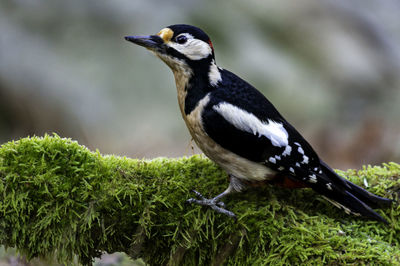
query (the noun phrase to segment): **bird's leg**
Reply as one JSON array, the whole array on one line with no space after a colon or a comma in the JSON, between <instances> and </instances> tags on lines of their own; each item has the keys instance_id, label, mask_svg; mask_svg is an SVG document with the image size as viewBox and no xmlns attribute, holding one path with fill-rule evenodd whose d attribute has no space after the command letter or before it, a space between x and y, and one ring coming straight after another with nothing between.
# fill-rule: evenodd
<instances>
[{"instance_id":1,"label":"bird's leg","mask_svg":"<svg viewBox=\"0 0 400 266\"><path fill-rule=\"evenodd\" d=\"M222 201L218 201L225 196L231 192L229 188L225 190L225 191L213 198L209 199L205 198L202 194L195 190L193 190L193 191L199 199L191 198L186 201L189 203L193 203L205 206L209 206L210 207L214 210L218 212L229 216L233 218L237 216L232 212L226 209L225 210L225 205Z\"/></svg>"},{"instance_id":2,"label":"bird's leg","mask_svg":"<svg viewBox=\"0 0 400 266\"><path fill-rule=\"evenodd\" d=\"M218 212L229 216L236 219L236 215L232 212L226 209L225 210L225 205L220 199L233 192L238 192L242 191L245 186L244 184L240 182L238 178L231 176L230 177L230 183L228 187L225 191L218 195L213 198L209 199L205 198L202 194L195 190L193 190L193 191L199 199L191 198L186 201L189 203L193 203L205 206L209 206L210 207L214 210Z\"/></svg>"}]
</instances>

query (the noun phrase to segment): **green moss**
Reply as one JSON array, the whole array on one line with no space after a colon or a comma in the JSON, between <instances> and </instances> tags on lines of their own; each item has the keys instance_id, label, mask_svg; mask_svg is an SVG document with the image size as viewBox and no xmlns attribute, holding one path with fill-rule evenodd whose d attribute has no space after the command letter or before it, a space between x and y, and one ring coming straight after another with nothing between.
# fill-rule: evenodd
<instances>
[{"instance_id":1,"label":"green moss","mask_svg":"<svg viewBox=\"0 0 400 266\"><path fill-rule=\"evenodd\" d=\"M387 210L377 210L390 222L389 226L373 221L346 215L325 201L309 189L291 190L268 186L228 197L225 201L228 208L238 215L237 221L204 207L185 204L185 200L193 196L190 189L196 189L211 197L223 191L228 183L226 174L206 158L198 155L179 159L159 158L149 161L113 156L103 156L98 152L93 152L73 141L55 136L26 138L0 146L0 244L15 248L30 258L55 256L59 262L67 264L77 256L82 264L89 264L104 251L111 253L120 251L153 265L166 264L177 265L222 264L238 264L259 265L272 263L277 264L372 264L387 265L400 264L400 225L399 220L400 207L396 204ZM381 196L397 198L400 190L400 164L389 163L379 167L364 167L361 171L351 170L340 173L356 184L363 184L365 178L369 185L368 190Z\"/></svg>"}]
</instances>

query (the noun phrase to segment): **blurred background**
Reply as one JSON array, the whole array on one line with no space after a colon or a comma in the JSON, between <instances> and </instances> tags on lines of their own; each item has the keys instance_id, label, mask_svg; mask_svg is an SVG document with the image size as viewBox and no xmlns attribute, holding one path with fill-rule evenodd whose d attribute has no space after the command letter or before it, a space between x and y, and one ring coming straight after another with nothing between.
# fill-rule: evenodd
<instances>
[{"instance_id":1,"label":"blurred background","mask_svg":"<svg viewBox=\"0 0 400 266\"><path fill-rule=\"evenodd\" d=\"M179 112L173 75L166 65L144 49L123 40L124 35L144 35L157 33L163 27L178 23L193 24L203 29L211 36L216 52L216 64L239 75L264 93L280 111L310 142L324 160L336 168L359 168L364 164L377 164L389 161L400 161L400 2L396 0L373 0L333 1L303 0L299 1L215 0L196 1L192 0L116 0L112 1L100 0L0 0L0 143L28 136L55 132L60 136L72 138L94 150L98 148L101 153L141 158L151 158L161 156L176 157L201 152L191 148L190 137Z\"/></svg>"}]
</instances>

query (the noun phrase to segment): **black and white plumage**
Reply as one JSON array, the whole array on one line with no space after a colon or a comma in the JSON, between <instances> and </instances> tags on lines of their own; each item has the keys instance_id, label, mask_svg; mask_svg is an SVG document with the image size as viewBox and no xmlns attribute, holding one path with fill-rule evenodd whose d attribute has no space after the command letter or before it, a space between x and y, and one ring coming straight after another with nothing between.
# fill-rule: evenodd
<instances>
[{"instance_id":1,"label":"black and white plumage","mask_svg":"<svg viewBox=\"0 0 400 266\"><path fill-rule=\"evenodd\" d=\"M233 213L225 209L220 199L229 193L245 189L249 184L268 181L272 183L279 183L287 187L309 187L321 194L328 200L348 213L359 215L385 222L387 221L370 208L391 204L391 200L377 196L337 175L328 165L323 162L305 139L289 124L269 101L254 87L234 74L216 65L213 46L208 36L200 29L194 26L179 24L162 29L157 35L124 37L129 41L145 47L151 51L168 65L174 73L177 88L180 110L192 137L203 152L230 174L230 184L227 190L212 199L207 199L197 192L198 199L190 199L189 202L207 205L220 212L234 217Z\"/></svg>"}]
</instances>

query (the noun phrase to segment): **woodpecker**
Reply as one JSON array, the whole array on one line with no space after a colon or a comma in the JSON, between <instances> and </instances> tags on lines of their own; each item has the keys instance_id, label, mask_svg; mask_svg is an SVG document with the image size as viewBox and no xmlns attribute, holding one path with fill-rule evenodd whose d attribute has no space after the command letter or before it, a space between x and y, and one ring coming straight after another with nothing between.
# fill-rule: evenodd
<instances>
[{"instance_id":1,"label":"woodpecker","mask_svg":"<svg viewBox=\"0 0 400 266\"><path fill-rule=\"evenodd\" d=\"M388 222L371 208L389 206L392 200L375 195L339 176L318 156L311 146L290 123L288 123L267 98L250 84L231 72L216 65L214 47L208 35L198 27L182 24L175 24L162 29L158 34L145 36L125 36L126 40L146 48L152 52L170 67L175 77L179 107L183 118L192 137L203 153L228 173L230 180L229 186L225 191L213 198L208 199L195 190L196 198L191 198L187 202L208 206L221 213L235 218L234 213L226 209L221 199L232 192L240 192L250 186L266 183L271 183L290 188L311 188L336 206L342 209L347 213L365 217L386 223Z\"/></svg>"}]
</instances>

